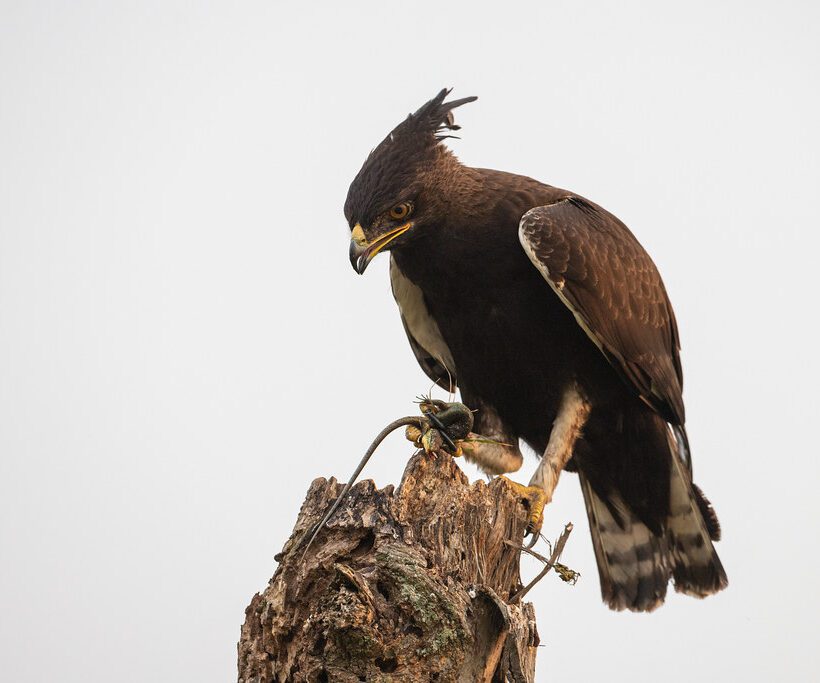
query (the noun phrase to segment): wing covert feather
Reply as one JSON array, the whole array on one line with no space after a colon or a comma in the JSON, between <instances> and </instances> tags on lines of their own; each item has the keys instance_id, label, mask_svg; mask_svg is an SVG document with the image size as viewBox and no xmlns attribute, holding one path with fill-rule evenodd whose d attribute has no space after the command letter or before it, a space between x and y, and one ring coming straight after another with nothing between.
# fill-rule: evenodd
<instances>
[{"instance_id":1,"label":"wing covert feather","mask_svg":"<svg viewBox=\"0 0 820 683\"><path fill-rule=\"evenodd\" d=\"M660 275L650 257L623 223L600 207L574 194L549 205L533 208L522 217L519 227L519 238L526 253L564 304L570 308L579 324L626 381L633 386L643 400L670 422L682 425L685 418L682 397L682 373L679 355L680 344L674 313Z\"/></svg>"}]
</instances>

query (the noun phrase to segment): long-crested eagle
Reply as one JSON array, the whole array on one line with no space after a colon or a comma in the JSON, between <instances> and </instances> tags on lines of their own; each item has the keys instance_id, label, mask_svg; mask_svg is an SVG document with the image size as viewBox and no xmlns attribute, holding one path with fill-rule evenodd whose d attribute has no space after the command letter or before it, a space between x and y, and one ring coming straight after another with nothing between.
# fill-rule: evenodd
<instances>
[{"instance_id":1,"label":"long-crested eagle","mask_svg":"<svg viewBox=\"0 0 820 683\"><path fill-rule=\"evenodd\" d=\"M463 402L476 411L474 431L487 438L466 442L463 454L489 474L515 472L522 464L519 439L543 456L528 487L518 487L530 501L530 532L539 531L545 503L550 501L562 469L578 472L585 501L604 601L613 609L652 610L664 601L670 577L678 591L701 598L727 586L727 577L712 543L721 536L717 516L693 480L684 411L678 329L667 293L656 266L628 228L616 217L582 196L512 173L464 166L442 142L455 129L452 110L477 98L473 96L446 102L446 89L399 124L370 154L350 186L343 211L351 229L350 260L360 274L379 251L390 251L390 282L411 347L424 373L446 390L460 389Z\"/></svg>"}]
</instances>

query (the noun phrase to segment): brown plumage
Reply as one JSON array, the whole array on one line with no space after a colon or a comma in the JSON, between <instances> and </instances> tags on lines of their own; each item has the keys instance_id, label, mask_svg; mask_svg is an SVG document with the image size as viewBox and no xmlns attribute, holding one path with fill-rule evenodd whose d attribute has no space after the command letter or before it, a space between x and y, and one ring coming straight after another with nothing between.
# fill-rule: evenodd
<instances>
[{"instance_id":1,"label":"brown plumage","mask_svg":"<svg viewBox=\"0 0 820 683\"><path fill-rule=\"evenodd\" d=\"M463 166L441 142L454 128L452 109L476 98L445 102L445 90L396 127L370 155L351 185L344 212L352 230L351 261L360 273L379 250L391 251L391 281L412 350L425 373L446 389L457 383L465 403L477 409L476 431L514 445L521 439L545 457L531 484L543 488L548 502L561 468L578 471L588 512L604 600L615 609L651 610L663 601L670 577L679 591L702 597L726 586L726 577L712 543L720 534L712 507L692 482L688 440L686 436L678 330L669 299L655 265L625 225L602 208L576 194L518 175ZM489 450L468 455L490 472L512 471L521 465L517 444L505 452Z\"/></svg>"}]
</instances>

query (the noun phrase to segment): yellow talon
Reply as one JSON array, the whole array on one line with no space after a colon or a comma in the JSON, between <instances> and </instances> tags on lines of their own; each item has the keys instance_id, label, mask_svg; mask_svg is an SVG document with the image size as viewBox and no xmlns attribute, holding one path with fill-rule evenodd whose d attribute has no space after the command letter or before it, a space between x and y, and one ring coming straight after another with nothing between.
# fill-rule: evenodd
<instances>
[{"instance_id":1,"label":"yellow talon","mask_svg":"<svg viewBox=\"0 0 820 683\"><path fill-rule=\"evenodd\" d=\"M445 437L440 430L430 424L429 419L422 417L418 426L413 424L405 426L404 435L407 440L412 442L418 448L423 448L425 453L434 453L445 450L445 441ZM462 444L465 440L455 437L450 437L456 446L456 450L452 455L456 458L463 454ZM425 414L436 414L436 406L422 404L421 412Z\"/></svg>"},{"instance_id":2,"label":"yellow talon","mask_svg":"<svg viewBox=\"0 0 820 683\"><path fill-rule=\"evenodd\" d=\"M543 521L544 508L548 501L546 492L540 486L527 486L511 480L505 476L501 476L513 490L526 501L529 511L529 522L527 528L527 532L533 535L534 539L538 538Z\"/></svg>"},{"instance_id":3,"label":"yellow talon","mask_svg":"<svg viewBox=\"0 0 820 683\"><path fill-rule=\"evenodd\" d=\"M405 430L405 435L408 441L410 441L418 447L421 447L421 443L422 433L418 426L412 425L408 425Z\"/></svg>"},{"instance_id":4,"label":"yellow talon","mask_svg":"<svg viewBox=\"0 0 820 683\"><path fill-rule=\"evenodd\" d=\"M422 429L414 425L408 425L405 430L405 435L407 439L413 443L416 447L421 448L428 454L442 450L444 443L443 439L438 430L432 429L425 425ZM461 455L460 445L458 450L454 455Z\"/></svg>"}]
</instances>

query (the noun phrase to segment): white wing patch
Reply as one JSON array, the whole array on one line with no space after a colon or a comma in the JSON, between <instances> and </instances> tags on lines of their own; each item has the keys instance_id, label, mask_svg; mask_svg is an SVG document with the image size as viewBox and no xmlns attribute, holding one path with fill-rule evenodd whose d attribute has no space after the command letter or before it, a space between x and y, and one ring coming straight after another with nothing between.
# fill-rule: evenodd
<instances>
[{"instance_id":1,"label":"white wing patch","mask_svg":"<svg viewBox=\"0 0 820 683\"><path fill-rule=\"evenodd\" d=\"M435 320L429 312L425 304L422 290L403 274L391 256L390 263L390 275L393 294L409 331L417 343L432 357L451 373L455 376L455 364L450 350L445 341Z\"/></svg>"}]
</instances>

